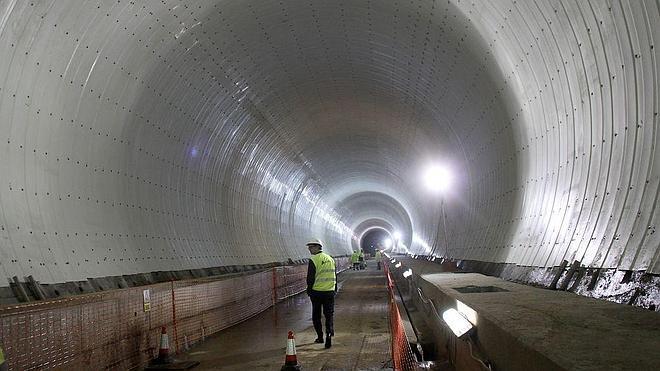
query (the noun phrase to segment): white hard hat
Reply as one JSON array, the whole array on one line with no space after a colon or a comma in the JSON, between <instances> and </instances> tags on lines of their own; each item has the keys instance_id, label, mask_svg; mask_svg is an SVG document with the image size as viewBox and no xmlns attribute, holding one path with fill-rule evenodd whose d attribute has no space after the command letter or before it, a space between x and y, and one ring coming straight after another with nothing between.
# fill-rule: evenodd
<instances>
[{"instance_id":1,"label":"white hard hat","mask_svg":"<svg viewBox=\"0 0 660 371\"><path fill-rule=\"evenodd\" d=\"M318 245L322 247L323 245L322 241L318 239L310 239L306 244L306 246L314 245Z\"/></svg>"}]
</instances>

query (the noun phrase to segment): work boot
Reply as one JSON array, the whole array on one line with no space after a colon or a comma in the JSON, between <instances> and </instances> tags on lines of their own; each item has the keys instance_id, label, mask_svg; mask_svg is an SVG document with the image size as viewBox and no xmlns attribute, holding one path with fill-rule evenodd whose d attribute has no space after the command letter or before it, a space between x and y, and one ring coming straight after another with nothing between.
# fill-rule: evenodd
<instances>
[{"instance_id":1,"label":"work boot","mask_svg":"<svg viewBox=\"0 0 660 371\"><path fill-rule=\"evenodd\" d=\"M325 348L327 349L331 347L332 345L331 336L328 335L325 340Z\"/></svg>"},{"instance_id":2,"label":"work boot","mask_svg":"<svg viewBox=\"0 0 660 371\"><path fill-rule=\"evenodd\" d=\"M322 335L321 336L316 339L315 339L314 343L323 343L324 341Z\"/></svg>"}]
</instances>

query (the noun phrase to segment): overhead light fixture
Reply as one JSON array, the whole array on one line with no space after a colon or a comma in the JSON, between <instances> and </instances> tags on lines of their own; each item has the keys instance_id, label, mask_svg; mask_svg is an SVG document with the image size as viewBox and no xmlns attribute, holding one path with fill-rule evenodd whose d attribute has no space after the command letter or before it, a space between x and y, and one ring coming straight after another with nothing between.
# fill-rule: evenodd
<instances>
[{"instance_id":1,"label":"overhead light fixture","mask_svg":"<svg viewBox=\"0 0 660 371\"><path fill-rule=\"evenodd\" d=\"M407 278L413 275L412 269L409 269L404 272L403 273L403 277L406 278Z\"/></svg>"},{"instance_id":2,"label":"overhead light fixture","mask_svg":"<svg viewBox=\"0 0 660 371\"><path fill-rule=\"evenodd\" d=\"M402 264L403 263L399 262L397 263L396 263L395 267L398 268L400 268Z\"/></svg>"},{"instance_id":3,"label":"overhead light fixture","mask_svg":"<svg viewBox=\"0 0 660 371\"><path fill-rule=\"evenodd\" d=\"M424 176L424 181L426 185L431 191L436 192L443 192L447 190L451 184L452 180L452 176L450 171L446 167L437 165L433 165L428 167Z\"/></svg>"},{"instance_id":4,"label":"overhead light fixture","mask_svg":"<svg viewBox=\"0 0 660 371\"><path fill-rule=\"evenodd\" d=\"M400 240L402 236L400 232L396 231L392 234L392 235L395 240Z\"/></svg>"},{"instance_id":5,"label":"overhead light fixture","mask_svg":"<svg viewBox=\"0 0 660 371\"><path fill-rule=\"evenodd\" d=\"M392 258L391 261L392 264L396 263L396 259Z\"/></svg>"},{"instance_id":6,"label":"overhead light fixture","mask_svg":"<svg viewBox=\"0 0 660 371\"><path fill-rule=\"evenodd\" d=\"M469 332L474 326L459 312L455 308L450 308L443 312L442 316L444 321L450 328L454 334L458 337L462 336Z\"/></svg>"}]
</instances>

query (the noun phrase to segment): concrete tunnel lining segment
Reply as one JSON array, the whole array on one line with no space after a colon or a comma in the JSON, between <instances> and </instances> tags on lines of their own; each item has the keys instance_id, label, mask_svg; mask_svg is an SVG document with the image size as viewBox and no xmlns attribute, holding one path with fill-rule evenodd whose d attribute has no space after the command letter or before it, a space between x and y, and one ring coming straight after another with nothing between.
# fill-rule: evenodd
<instances>
[{"instance_id":1,"label":"concrete tunnel lining segment","mask_svg":"<svg viewBox=\"0 0 660 371\"><path fill-rule=\"evenodd\" d=\"M354 1L330 5L321 1L266 2L262 1L220 2L158 2L6 1L0 9L0 131L5 136L0 143L0 271L6 278L31 276L46 284L147 272L258 264L306 258L303 241L313 235L324 240L332 254L347 254L357 225L384 209L377 199L370 209L339 205L351 195L376 190L404 206L412 227L410 250L421 255L443 243L438 234L439 211L419 183L420 163L433 159L451 161L461 178L446 200L448 253L455 259L546 268L577 259L584 267L660 273L657 196L660 182L657 151L658 101L657 41L660 37L658 2L550 1L413 2L409 3ZM398 215L379 216L394 223Z\"/></svg>"}]
</instances>

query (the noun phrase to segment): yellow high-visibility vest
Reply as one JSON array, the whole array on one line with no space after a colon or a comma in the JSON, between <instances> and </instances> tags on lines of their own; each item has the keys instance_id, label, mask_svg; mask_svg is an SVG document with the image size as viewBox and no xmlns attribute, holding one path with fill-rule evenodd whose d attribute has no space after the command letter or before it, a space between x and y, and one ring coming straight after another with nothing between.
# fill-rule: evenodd
<instances>
[{"instance_id":1,"label":"yellow high-visibility vest","mask_svg":"<svg viewBox=\"0 0 660 371\"><path fill-rule=\"evenodd\" d=\"M5 360L4 354L1 346L0 348L0 366L2 366L4 364Z\"/></svg>"},{"instance_id":2,"label":"yellow high-visibility vest","mask_svg":"<svg viewBox=\"0 0 660 371\"><path fill-rule=\"evenodd\" d=\"M311 259L315 267L316 271L314 284L311 290L320 291L334 291L336 283L335 262L331 256L322 252L318 253L319 254L312 255Z\"/></svg>"},{"instance_id":3,"label":"yellow high-visibility vest","mask_svg":"<svg viewBox=\"0 0 660 371\"><path fill-rule=\"evenodd\" d=\"M375 254L375 258L378 259L382 258L381 257L381 252L379 251L378 250Z\"/></svg>"},{"instance_id":4,"label":"yellow high-visibility vest","mask_svg":"<svg viewBox=\"0 0 660 371\"><path fill-rule=\"evenodd\" d=\"M358 254L357 252L353 252L353 254L351 256L351 262L353 263L357 263L358 261Z\"/></svg>"}]
</instances>

